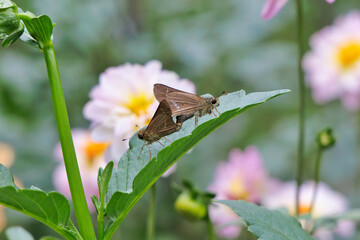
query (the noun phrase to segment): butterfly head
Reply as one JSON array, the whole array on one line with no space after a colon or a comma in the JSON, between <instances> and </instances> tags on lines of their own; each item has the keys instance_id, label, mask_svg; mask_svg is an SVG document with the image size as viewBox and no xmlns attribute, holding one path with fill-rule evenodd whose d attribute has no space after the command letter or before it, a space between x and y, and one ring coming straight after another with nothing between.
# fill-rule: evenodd
<instances>
[{"instance_id":1,"label":"butterfly head","mask_svg":"<svg viewBox=\"0 0 360 240\"><path fill-rule=\"evenodd\" d=\"M219 98L211 98L211 101L210 101L213 107L214 108L218 106L219 106L220 102L219 103Z\"/></svg>"},{"instance_id":2,"label":"butterfly head","mask_svg":"<svg viewBox=\"0 0 360 240\"><path fill-rule=\"evenodd\" d=\"M143 140L144 139L145 129L141 129L138 133L139 134L137 134L139 139Z\"/></svg>"}]
</instances>

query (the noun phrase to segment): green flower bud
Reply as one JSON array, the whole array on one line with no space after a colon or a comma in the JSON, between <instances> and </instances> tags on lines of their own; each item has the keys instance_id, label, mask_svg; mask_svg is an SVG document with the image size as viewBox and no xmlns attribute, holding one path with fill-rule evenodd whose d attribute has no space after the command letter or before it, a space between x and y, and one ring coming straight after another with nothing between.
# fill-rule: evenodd
<instances>
[{"instance_id":1,"label":"green flower bud","mask_svg":"<svg viewBox=\"0 0 360 240\"><path fill-rule=\"evenodd\" d=\"M204 219L206 217L207 213L207 204L206 204L201 200L203 199L197 199L191 196L190 192L188 191L184 191L184 192L180 194L175 203L175 208L177 212L189 219L192 220Z\"/></svg>"},{"instance_id":2,"label":"green flower bud","mask_svg":"<svg viewBox=\"0 0 360 240\"><path fill-rule=\"evenodd\" d=\"M318 146L322 149L326 149L331 147L335 145L336 141L336 139L331 128L326 128L318 133L316 139Z\"/></svg>"},{"instance_id":3,"label":"green flower bud","mask_svg":"<svg viewBox=\"0 0 360 240\"><path fill-rule=\"evenodd\" d=\"M16 41L22 35L24 31L24 27L20 20L19 16L17 15L18 11L17 7L14 3L9 0L0 0L0 39L3 40L2 47L6 47L10 45Z\"/></svg>"}]
</instances>

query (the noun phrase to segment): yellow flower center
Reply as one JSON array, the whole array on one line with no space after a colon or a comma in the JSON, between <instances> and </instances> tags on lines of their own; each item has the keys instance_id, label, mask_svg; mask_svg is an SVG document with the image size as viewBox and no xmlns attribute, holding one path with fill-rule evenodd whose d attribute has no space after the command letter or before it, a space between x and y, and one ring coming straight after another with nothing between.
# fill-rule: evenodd
<instances>
[{"instance_id":1,"label":"yellow flower center","mask_svg":"<svg viewBox=\"0 0 360 240\"><path fill-rule=\"evenodd\" d=\"M132 112L138 116L143 115L141 114L146 114L148 108L154 101L155 100L153 96L148 96L148 95L144 93L139 93L141 94L133 95L129 98L129 102L123 105L126 107Z\"/></svg>"},{"instance_id":2,"label":"yellow flower center","mask_svg":"<svg viewBox=\"0 0 360 240\"><path fill-rule=\"evenodd\" d=\"M309 214L311 209L311 205L309 204L300 204L299 207L299 213L300 215Z\"/></svg>"},{"instance_id":3,"label":"yellow flower center","mask_svg":"<svg viewBox=\"0 0 360 240\"><path fill-rule=\"evenodd\" d=\"M338 60L342 67L346 69L352 66L357 62L360 60L360 42L349 42L341 47L339 50L338 55Z\"/></svg>"},{"instance_id":4,"label":"yellow flower center","mask_svg":"<svg viewBox=\"0 0 360 240\"><path fill-rule=\"evenodd\" d=\"M87 157L87 160L89 165L93 165L96 158L102 155L105 151L109 145L109 143L107 142L95 142L91 140L90 139L85 148L85 153Z\"/></svg>"},{"instance_id":5,"label":"yellow flower center","mask_svg":"<svg viewBox=\"0 0 360 240\"><path fill-rule=\"evenodd\" d=\"M245 187L241 178L237 177L235 177L230 183L228 186L229 197L233 200L245 200L248 198L249 194L249 193L245 188Z\"/></svg>"}]
</instances>

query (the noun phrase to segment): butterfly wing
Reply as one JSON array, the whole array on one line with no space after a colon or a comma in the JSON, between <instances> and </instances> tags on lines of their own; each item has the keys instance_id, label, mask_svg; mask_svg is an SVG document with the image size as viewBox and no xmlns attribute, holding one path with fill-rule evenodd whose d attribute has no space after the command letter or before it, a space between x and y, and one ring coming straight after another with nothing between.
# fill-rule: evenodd
<instances>
[{"instance_id":1,"label":"butterfly wing","mask_svg":"<svg viewBox=\"0 0 360 240\"><path fill-rule=\"evenodd\" d=\"M160 104L156 111L147 128L146 129L145 133L147 137L146 138L151 141L155 141L159 139L164 136L168 135L177 131L177 126L174 122L171 116L171 110L169 105L167 101L163 100Z\"/></svg>"},{"instance_id":2,"label":"butterfly wing","mask_svg":"<svg viewBox=\"0 0 360 240\"><path fill-rule=\"evenodd\" d=\"M187 93L186 92L176 89L169 87L163 84L154 84L153 91L156 99L160 102L166 99L167 94L175 92Z\"/></svg>"},{"instance_id":3,"label":"butterfly wing","mask_svg":"<svg viewBox=\"0 0 360 240\"><path fill-rule=\"evenodd\" d=\"M206 103L205 99L194 94L183 92L174 92L168 94L166 99L168 102L172 112L172 116L187 115L196 114L194 113L198 112L202 105L206 104Z\"/></svg>"}]
</instances>

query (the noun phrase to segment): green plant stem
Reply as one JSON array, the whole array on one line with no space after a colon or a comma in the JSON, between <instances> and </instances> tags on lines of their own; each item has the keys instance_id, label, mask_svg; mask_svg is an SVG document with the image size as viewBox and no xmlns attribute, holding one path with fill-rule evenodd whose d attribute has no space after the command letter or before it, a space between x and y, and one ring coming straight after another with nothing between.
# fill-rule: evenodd
<instances>
[{"instance_id":1,"label":"green plant stem","mask_svg":"<svg viewBox=\"0 0 360 240\"><path fill-rule=\"evenodd\" d=\"M98 215L97 220L98 218L98 240L103 240L104 236L104 220L105 202L105 198L104 194L101 194L100 199L100 206Z\"/></svg>"},{"instance_id":2,"label":"green plant stem","mask_svg":"<svg viewBox=\"0 0 360 240\"><path fill-rule=\"evenodd\" d=\"M305 127L305 91L304 74L302 70L302 59L304 54L303 37L303 17L302 4L302 0L296 0L297 23L298 51L298 75L299 97L299 116L298 139L298 144L297 163L296 182L297 180L296 201L296 216L299 212L300 185L301 187L303 177L304 159L304 149Z\"/></svg>"},{"instance_id":3,"label":"green plant stem","mask_svg":"<svg viewBox=\"0 0 360 240\"><path fill-rule=\"evenodd\" d=\"M314 190L311 202L310 213L311 215L315 202L318 190L319 181L320 181L321 170L321 166L323 151L322 149L318 148L315 161L315 165L314 180L315 183Z\"/></svg>"},{"instance_id":4,"label":"green plant stem","mask_svg":"<svg viewBox=\"0 0 360 240\"><path fill-rule=\"evenodd\" d=\"M87 240L96 240L95 232L93 227L89 210L87 205L76 156L72 138L69 120L64 97L59 73L54 48L51 42L44 45L43 52L46 63L54 108L61 146L68 180L72 199L79 228L80 233L83 238ZM59 179L59 181L63 181L63 179Z\"/></svg>"},{"instance_id":5,"label":"green plant stem","mask_svg":"<svg viewBox=\"0 0 360 240\"><path fill-rule=\"evenodd\" d=\"M151 187L150 191L149 210L148 218L147 223L147 240L153 240L154 238L155 226L155 222L156 204L156 183Z\"/></svg>"},{"instance_id":6,"label":"green plant stem","mask_svg":"<svg viewBox=\"0 0 360 240\"><path fill-rule=\"evenodd\" d=\"M205 220L206 220L207 229L208 235L208 239L211 240L216 240L216 237L213 225L208 215Z\"/></svg>"}]
</instances>

